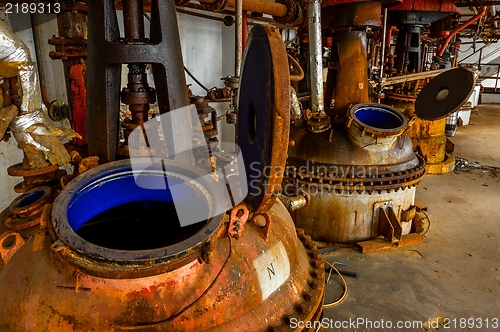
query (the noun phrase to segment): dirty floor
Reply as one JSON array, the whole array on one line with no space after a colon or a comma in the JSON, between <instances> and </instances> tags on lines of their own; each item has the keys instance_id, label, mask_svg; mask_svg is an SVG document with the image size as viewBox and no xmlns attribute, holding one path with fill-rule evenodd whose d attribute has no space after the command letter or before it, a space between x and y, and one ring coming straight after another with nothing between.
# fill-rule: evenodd
<instances>
[{"instance_id":1,"label":"dirty floor","mask_svg":"<svg viewBox=\"0 0 500 332\"><path fill-rule=\"evenodd\" d=\"M500 331L500 169L487 166L500 166L500 105L480 105L474 109L469 126L459 127L455 136L450 138L455 144L454 157L466 158L465 166L445 175L427 175L417 189L416 201L427 206L431 225L423 244L365 254L352 249L341 249L326 256L326 260L347 263L342 269L358 272L358 278L346 277L348 288L348 296L341 304L324 310L324 317L328 320L327 331L429 331L437 330L444 331ZM326 303L333 301L342 294L342 287L338 277L333 275L327 287ZM422 321L422 328L418 324L413 321Z\"/></svg>"}]
</instances>

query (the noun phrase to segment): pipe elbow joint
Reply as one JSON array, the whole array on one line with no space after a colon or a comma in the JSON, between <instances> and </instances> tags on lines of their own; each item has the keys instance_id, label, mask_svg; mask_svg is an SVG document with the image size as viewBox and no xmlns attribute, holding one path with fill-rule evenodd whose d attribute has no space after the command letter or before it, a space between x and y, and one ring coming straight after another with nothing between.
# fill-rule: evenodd
<instances>
[{"instance_id":1,"label":"pipe elbow joint","mask_svg":"<svg viewBox=\"0 0 500 332\"><path fill-rule=\"evenodd\" d=\"M305 22L307 18L307 12L304 3L296 0L277 0L276 3L284 4L287 8L287 12L286 15L282 17L274 16L273 17L274 20L279 23L284 24L291 26L299 26Z\"/></svg>"}]
</instances>

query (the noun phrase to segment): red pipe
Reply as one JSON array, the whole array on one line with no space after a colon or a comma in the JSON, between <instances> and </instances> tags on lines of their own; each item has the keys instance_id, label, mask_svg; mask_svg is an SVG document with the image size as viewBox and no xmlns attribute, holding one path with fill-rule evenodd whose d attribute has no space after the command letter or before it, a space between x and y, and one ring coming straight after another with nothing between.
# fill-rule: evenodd
<instances>
[{"instance_id":1,"label":"red pipe","mask_svg":"<svg viewBox=\"0 0 500 332\"><path fill-rule=\"evenodd\" d=\"M456 34L482 17L486 13L487 7L488 6L483 6L482 10L476 15L470 19L462 25L456 28L451 32L442 45L437 55L437 56L442 57L443 54L447 46L450 41Z\"/></svg>"},{"instance_id":2,"label":"red pipe","mask_svg":"<svg viewBox=\"0 0 500 332\"><path fill-rule=\"evenodd\" d=\"M247 39L247 11L244 10L242 13L242 45L243 51L244 51Z\"/></svg>"}]
</instances>

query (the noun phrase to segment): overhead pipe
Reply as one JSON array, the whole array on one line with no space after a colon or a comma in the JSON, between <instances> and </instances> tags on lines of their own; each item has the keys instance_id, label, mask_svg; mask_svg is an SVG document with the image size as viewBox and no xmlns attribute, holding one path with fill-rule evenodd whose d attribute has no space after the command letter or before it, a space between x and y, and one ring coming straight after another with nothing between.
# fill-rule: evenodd
<instances>
[{"instance_id":1,"label":"overhead pipe","mask_svg":"<svg viewBox=\"0 0 500 332\"><path fill-rule=\"evenodd\" d=\"M41 44L39 33L39 27L38 20L35 13L30 15L31 20L33 36L34 41L35 45L35 54L36 56L38 73L40 78L40 88L41 92L42 100L47 109L51 108L50 107L50 101L48 97L45 75L45 70L44 65L42 59L43 59L40 48Z\"/></svg>"},{"instance_id":2,"label":"overhead pipe","mask_svg":"<svg viewBox=\"0 0 500 332\"><path fill-rule=\"evenodd\" d=\"M224 22L224 18L222 16L218 16L218 14L205 14L201 12L190 10L185 9L182 7L176 6L176 12L192 16L216 21L220 22ZM272 18L262 17L258 18L254 18L248 19L248 15L246 20L247 28L249 25L264 24L272 24L279 28L285 29L289 29L290 27L283 24L276 23ZM202 11L209 13L213 13L211 12L191 5L195 4L190 4L184 7ZM226 10L223 12L228 14L226 15L234 15L233 11ZM244 31L244 46L245 44L246 38L245 30ZM145 5L145 12L149 8ZM246 12L244 11L244 17ZM245 24L243 28L245 29Z\"/></svg>"},{"instance_id":3,"label":"overhead pipe","mask_svg":"<svg viewBox=\"0 0 500 332\"><path fill-rule=\"evenodd\" d=\"M445 68L447 69L442 69L422 72L404 75L399 76L395 76L387 78L380 84L384 86L388 86L406 82L422 79L435 77L442 73L451 69L453 68Z\"/></svg>"},{"instance_id":4,"label":"overhead pipe","mask_svg":"<svg viewBox=\"0 0 500 332\"><path fill-rule=\"evenodd\" d=\"M317 112L324 113L324 101L322 69L322 48L321 25L321 0L310 0L308 4L308 23L309 39L310 61L311 97L312 111Z\"/></svg>"},{"instance_id":5,"label":"overhead pipe","mask_svg":"<svg viewBox=\"0 0 500 332\"><path fill-rule=\"evenodd\" d=\"M280 18L287 16L292 9L289 9L286 4L264 0L243 0L243 11L250 11L256 13L265 14ZM202 4L211 5L209 4L214 4L219 1L224 1L223 7L230 7L235 8L236 4L236 0L227 0L227 2L223 0L197 0ZM198 8L198 6L202 7L201 5L197 5L188 1L176 0L176 6L192 8L206 10L206 8ZM116 2L116 9L119 10L123 9L122 1ZM151 12L151 4L144 4L144 11ZM223 10L219 12L225 13L228 11Z\"/></svg>"},{"instance_id":6,"label":"overhead pipe","mask_svg":"<svg viewBox=\"0 0 500 332\"><path fill-rule=\"evenodd\" d=\"M460 26L456 28L451 32L442 45L437 55L438 57L442 57L447 46L451 40L456 34L464 29L476 21L483 17L486 12L488 7L487 6L483 6L481 11L476 15Z\"/></svg>"},{"instance_id":7,"label":"overhead pipe","mask_svg":"<svg viewBox=\"0 0 500 332\"><path fill-rule=\"evenodd\" d=\"M242 0L242 6L243 10L259 13L271 15L277 17L283 17L287 15L288 9L286 5L281 3L273 2L266 0ZM235 8L237 0L227 0L227 6ZM199 0L199 2L207 4L212 4L220 0Z\"/></svg>"},{"instance_id":8,"label":"overhead pipe","mask_svg":"<svg viewBox=\"0 0 500 332\"><path fill-rule=\"evenodd\" d=\"M243 0L235 0L235 76L239 78L241 73L241 67L243 52Z\"/></svg>"}]
</instances>

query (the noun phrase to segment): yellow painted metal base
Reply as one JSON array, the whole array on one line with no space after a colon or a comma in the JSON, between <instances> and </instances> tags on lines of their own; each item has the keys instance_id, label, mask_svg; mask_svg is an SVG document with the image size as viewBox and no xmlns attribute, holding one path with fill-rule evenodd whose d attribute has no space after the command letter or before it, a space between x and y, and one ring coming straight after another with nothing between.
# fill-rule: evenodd
<instances>
[{"instance_id":1,"label":"yellow painted metal base","mask_svg":"<svg viewBox=\"0 0 500 332\"><path fill-rule=\"evenodd\" d=\"M454 170L455 164L455 159L453 155L446 153L445 158L442 162L438 163L426 164L426 174L443 174L448 173Z\"/></svg>"}]
</instances>

